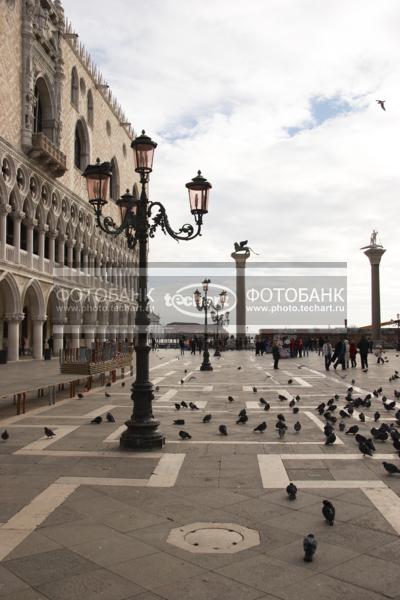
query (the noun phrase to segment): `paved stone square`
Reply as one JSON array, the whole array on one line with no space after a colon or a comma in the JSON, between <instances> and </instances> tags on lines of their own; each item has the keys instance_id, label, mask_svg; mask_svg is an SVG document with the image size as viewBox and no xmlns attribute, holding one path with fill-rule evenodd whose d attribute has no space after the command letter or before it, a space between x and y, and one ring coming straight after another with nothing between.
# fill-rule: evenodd
<instances>
[{"instance_id":1,"label":"paved stone square","mask_svg":"<svg viewBox=\"0 0 400 600\"><path fill-rule=\"evenodd\" d=\"M336 429L337 440L333 446L325 446L324 419L315 408L338 393L337 412L343 407L348 386L353 386L353 397L363 396L382 386L383 390L368 409L356 409L345 427L357 424L362 434L369 434L375 410L381 411L380 422L395 423L394 412L383 409L382 395L393 400L397 382L388 379L400 367L400 359L396 352L387 352L389 362L378 366L372 357L368 374L358 369L324 372L323 359L313 352L306 358L282 360L278 371L273 371L271 356L256 357L250 352L227 352L213 361L213 372L199 372L201 357L164 350L151 353L151 377L157 388L154 411L166 436L166 445L161 452L135 453L119 451L119 436L131 411L128 377L124 388L119 380L109 388L97 388L77 398L62 400L53 406L42 406L18 417L0 413L0 431L7 429L11 437L0 445L0 598L5 600L74 599L136 600L225 599L291 600L317 597L326 600L400 598L400 475L388 476L382 465L382 459L400 466L400 459L390 442L377 442L374 457L362 457L354 437ZM303 562L302 541L307 533L314 533L319 544L313 563ZM329 528L321 513L322 499L330 499L336 507L335 525ZM281 440L275 427L278 414L284 414L288 430ZM116 423L90 424L92 417L113 413ZM284 489L292 480L298 488L297 500L290 502ZM236 424L239 411L245 407L249 418L247 424ZM174 407L183 401L196 403L198 410ZM43 434L44 425L53 429L57 436L48 440ZM263 434L252 430L264 420L268 428ZM181 429L190 433L192 439L181 441L178 434ZM298 415L288 404L298 394ZM219 424L227 425L228 436L219 434ZM206 413L213 415L209 423L201 422ZM265 411L260 397L270 404L270 411ZM301 432L294 431L295 421L301 421ZM366 414L365 424L358 419L361 410ZM174 419L184 419L185 425L174 425Z\"/></svg>"}]
</instances>

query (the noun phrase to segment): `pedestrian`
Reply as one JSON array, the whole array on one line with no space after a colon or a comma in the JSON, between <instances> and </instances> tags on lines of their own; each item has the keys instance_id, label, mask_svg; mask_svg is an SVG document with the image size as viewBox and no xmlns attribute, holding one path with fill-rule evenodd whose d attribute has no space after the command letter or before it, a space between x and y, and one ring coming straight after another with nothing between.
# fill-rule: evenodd
<instances>
[{"instance_id":1,"label":"pedestrian","mask_svg":"<svg viewBox=\"0 0 400 600\"><path fill-rule=\"evenodd\" d=\"M155 351L156 347L156 341L153 335L151 335L151 343L152 351Z\"/></svg>"},{"instance_id":2,"label":"pedestrian","mask_svg":"<svg viewBox=\"0 0 400 600\"><path fill-rule=\"evenodd\" d=\"M197 345L198 353L201 354L203 347L203 342L202 338L198 338L197 343Z\"/></svg>"},{"instance_id":3,"label":"pedestrian","mask_svg":"<svg viewBox=\"0 0 400 600\"><path fill-rule=\"evenodd\" d=\"M299 337L296 342L296 346L299 358L302 358L303 354L303 341L301 337Z\"/></svg>"},{"instance_id":4,"label":"pedestrian","mask_svg":"<svg viewBox=\"0 0 400 600\"><path fill-rule=\"evenodd\" d=\"M318 356L320 356L322 352L322 348L324 343L324 340L321 336L318 340Z\"/></svg>"},{"instance_id":5,"label":"pedestrian","mask_svg":"<svg viewBox=\"0 0 400 600\"><path fill-rule=\"evenodd\" d=\"M377 364L384 364L383 354L384 354L382 345L380 344L376 344L375 349L375 355L377 358Z\"/></svg>"},{"instance_id":6,"label":"pedestrian","mask_svg":"<svg viewBox=\"0 0 400 600\"><path fill-rule=\"evenodd\" d=\"M276 370L279 369L280 351L278 344L275 340L273 343L272 349L272 353L274 361L274 366L272 367Z\"/></svg>"},{"instance_id":7,"label":"pedestrian","mask_svg":"<svg viewBox=\"0 0 400 600\"><path fill-rule=\"evenodd\" d=\"M344 341L344 357L346 368L348 369L350 365L350 344L348 340L346 338Z\"/></svg>"},{"instance_id":8,"label":"pedestrian","mask_svg":"<svg viewBox=\"0 0 400 600\"><path fill-rule=\"evenodd\" d=\"M324 356L325 364L325 370L329 371L331 362L332 360L332 350L333 352L332 346L328 339L326 339L323 345L322 350L322 355Z\"/></svg>"},{"instance_id":9,"label":"pedestrian","mask_svg":"<svg viewBox=\"0 0 400 600\"><path fill-rule=\"evenodd\" d=\"M373 340L370 338L368 338L368 347L369 353L373 353L373 345L374 347Z\"/></svg>"},{"instance_id":10,"label":"pedestrian","mask_svg":"<svg viewBox=\"0 0 400 600\"><path fill-rule=\"evenodd\" d=\"M360 354L361 362L361 368L364 370L368 369L368 358L369 346L370 346L369 342L365 336L363 335L357 345Z\"/></svg>"},{"instance_id":11,"label":"pedestrian","mask_svg":"<svg viewBox=\"0 0 400 600\"><path fill-rule=\"evenodd\" d=\"M51 355L53 355L54 344L54 340L52 336L51 334L47 341L48 347L50 351Z\"/></svg>"},{"instance_id":12,"label":"pedestrian","mask_svg":"<svg viewBox=\"0 0 400 600\"><path fill-rule=\"evenodd\" d=\"M345 359L345 347L344 340L339 339L335 346L334 354L333 354L332 358L332 362L336 361L334 365L333 366L335 370L339 364L342 366L342 370L346 370Z\"/></svg>"},{"instance_id":13,"label":"pedestrian","mask_svg":"<svg viewBox=\"0 0 400 600\"><path fill-rule=\"evenodd\" d=\"M184 355L185 347L185 338L182 336L179 340L180 354L183 355Z\"/></svg>"},{"instance_id":14,"label":"pedestrian","mask_svg":"<svg viewBox=\"0 0 400 600\"><path fill-rule=\"evenodd\" d=\"M196 344L197 340L195 336L194 338L191 338L189 342L190 350L191 355L195 355L196 351Z\"/></svg>"},{"instance_id":15,"label":"pedestrian","mask_svg":"<svg viewBox=\"0 0 400 600\"><path fill-rule=\"evenodd\" d=\"M351 367L353 368L357 366L356 358L357 352L357 347L353 340L352 342L351 340L349 349L350 355Z\"/></svg>"}]
</instances>

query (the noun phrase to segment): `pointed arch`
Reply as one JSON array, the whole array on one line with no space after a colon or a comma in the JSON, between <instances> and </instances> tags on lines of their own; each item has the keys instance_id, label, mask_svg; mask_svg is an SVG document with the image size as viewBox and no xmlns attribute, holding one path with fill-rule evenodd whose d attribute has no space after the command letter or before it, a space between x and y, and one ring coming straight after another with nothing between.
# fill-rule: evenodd
<instances>
[{"instance_id":1,"label":"pointed arch","mask_svg":"<svg viewBox=\"0 0 400 600\"><path fill-rule=\"evenodd\" d=\"M22 296L22 307L29 306L32 315L36 317L40 317L44 318L46 314L45 310L46 308L43 292L37 280L32 278L26 285L23 291Z\"/></svg>"}]
</instances>

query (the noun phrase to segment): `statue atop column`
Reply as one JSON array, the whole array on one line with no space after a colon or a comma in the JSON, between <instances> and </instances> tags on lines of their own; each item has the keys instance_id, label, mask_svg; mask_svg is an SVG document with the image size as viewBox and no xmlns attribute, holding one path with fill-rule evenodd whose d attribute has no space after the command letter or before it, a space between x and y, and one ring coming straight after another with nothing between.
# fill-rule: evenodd
<instances>
[{"instance_id":1,"label":"statue atop column","mask_svg":"<svg viewBox=\"0 0 400 600\"><path fill-rule=\"evenodd\" d=\"M244 240L246 241L236 242L234 244L234 253L232 254L239 254L244 253L244 256L249 257L251 252L252 252L257 255L258 255L252 248L247 245L248 244L248 240Z\"/></svg>"},{"instance_id":2,"label":"statue atop column","mask_svg":"<svg viewBox=\"0 0 400 600\"><path fill-rule=\"evenodd\" d=\"M378 231L374 229L373 230L370 237L370 241L369 245L362 248L360 249L378 248L382 248L382 245L377 242Z\"/></svg>"}]
</instances>

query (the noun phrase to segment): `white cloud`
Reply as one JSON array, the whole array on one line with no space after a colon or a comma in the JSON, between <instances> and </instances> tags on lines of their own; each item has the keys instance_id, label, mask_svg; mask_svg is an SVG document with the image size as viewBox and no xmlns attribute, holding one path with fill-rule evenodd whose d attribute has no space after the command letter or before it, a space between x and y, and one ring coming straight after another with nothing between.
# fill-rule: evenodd
<instances>
[{"instance_id":1,"label":"white cloud","mask_svg":"<svg viewBox=\"0 0 400 600\"><path fill-rule=\"evenodd\" d=\"M374 1L255 0L251 2L220 0L153 0L149 2L118 0L112 4L91 0L64 0L65 9L123 106L138 131L143 128L159 142L151 184L151 198L166 203L172 224L177 227L191 218L184 184L201 168L213 185L210 211L205 220L204 236L193 242L177 244L160 233L151 245L151 259L199 260L203 258L221 260L228 258L234 240L248 238L264 260L343 260L349 263L349 323L369 323L369 264L358 248L366 244L374 226L388 250L381 263L382 318L391 318L400 310L397 272L399 265L398 207L400 190L398 135L400 128L400 90L398 29L400 24L400 7L396 0ZM312 119L311 102L315 97L341 99L354 111L335 115L320 125L289 137L288 128L309 126ZM375 102L378 97L388 100L386 114Z\"/></svg>"}]
</instances>

